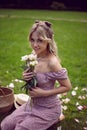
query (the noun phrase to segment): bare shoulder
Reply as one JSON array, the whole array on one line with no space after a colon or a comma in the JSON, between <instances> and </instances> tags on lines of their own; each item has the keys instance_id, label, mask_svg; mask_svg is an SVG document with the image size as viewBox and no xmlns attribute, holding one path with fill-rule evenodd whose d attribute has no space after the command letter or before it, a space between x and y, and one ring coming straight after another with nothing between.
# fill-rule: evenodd
<instances>
[{"instance_id":1,"label":"bare shoulder","mask_svg":"<svg viewBox=\"0 0 87 130\"><path fill-rule=\"evenodd\" d=\"M56 56L52 55L49 60L48 66L49 64L50 71L58 71L62 69L62 67L59 60Z\"/></svg>"}]
</instances>

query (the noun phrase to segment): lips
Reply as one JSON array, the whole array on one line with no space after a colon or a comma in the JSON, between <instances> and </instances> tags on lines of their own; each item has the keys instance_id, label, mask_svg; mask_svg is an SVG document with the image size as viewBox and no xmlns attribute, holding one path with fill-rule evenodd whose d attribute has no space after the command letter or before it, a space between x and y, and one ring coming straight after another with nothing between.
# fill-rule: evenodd
<instances>
[{"instance_id":1,"label":"lips","mask_svg":"<svg viewBox=\"0 0 87 130\"><path fill-rule=\"evenodd\" d=\"M35 51L37 51L41 48L34 48Z\"/></svg>"}]
</instances>

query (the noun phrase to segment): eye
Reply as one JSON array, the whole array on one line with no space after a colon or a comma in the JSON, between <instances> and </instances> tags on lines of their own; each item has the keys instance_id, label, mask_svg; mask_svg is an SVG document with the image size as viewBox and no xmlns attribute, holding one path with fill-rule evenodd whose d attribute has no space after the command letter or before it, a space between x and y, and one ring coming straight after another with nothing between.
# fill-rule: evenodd
<instances>
[{"instance_id":1,"label":"eye","mask_svg":"<svg viewBox=\"0 0 87 130\"><path fill-rule=\"evenodd\" d=\"M41 39L36 40L39 42L37 43L42 43L44 41Z\"/></svg>"},{"instance_id":2,"label":"eye","mask_svg":"<svg viewBox=\"0 0 87 130\"><path fill-rule=\"evenodd\" d=\"M34 40L35 39L31 38L31 42L34 42Z\"/></svg>"}]
</instances>

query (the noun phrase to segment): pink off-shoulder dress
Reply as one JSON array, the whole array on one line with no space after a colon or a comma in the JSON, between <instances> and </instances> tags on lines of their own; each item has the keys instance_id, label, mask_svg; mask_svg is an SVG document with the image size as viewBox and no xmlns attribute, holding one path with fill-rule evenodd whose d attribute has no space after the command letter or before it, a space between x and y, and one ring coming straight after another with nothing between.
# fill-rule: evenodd
<instances>
[{"instance_id":1,"label":"pink off-shoulder dress","mask_svg":"<svg viewBox=\"0 0 87 130\"><path fill-rule=\"evenodd\" d=\"M20 107L16 110L10 115L3 120L1 124L1 130L45 130L51 126L53 124L59 121L58 120L58 119L61 113L61 105L57 95L52 95L54 96L42 97L32 99L32 103L30 106L30 102L28 102ZM54 88L55 82L55 81L60 79L61 80L66 80L68 77L67 72L68 71L64 68L57 72L55 72L37 73L36 75L38 82L38 87L39 87L45 90L49 90Z\"/></svg>"}]
</instances>

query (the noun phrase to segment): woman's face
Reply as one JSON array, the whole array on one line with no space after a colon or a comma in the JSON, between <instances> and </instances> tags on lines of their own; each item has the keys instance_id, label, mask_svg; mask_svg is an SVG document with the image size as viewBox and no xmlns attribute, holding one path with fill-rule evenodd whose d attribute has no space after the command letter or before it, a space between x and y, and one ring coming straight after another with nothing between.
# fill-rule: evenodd
<instances>
[{"instance_id":1,"label":"woman's face","mask_svg":"<svg viewBox=\"0 0 87 130\"><path fill-rule=\"evenodd\" d=\"M30 39L32 49L34 50L37 55L42 55L46 53L47 52L47 48L48 42L44 40L42 40L40 36L36 30L35 33L34 31L31 37L31 41Z\"/></svg>"}]
</instances>

